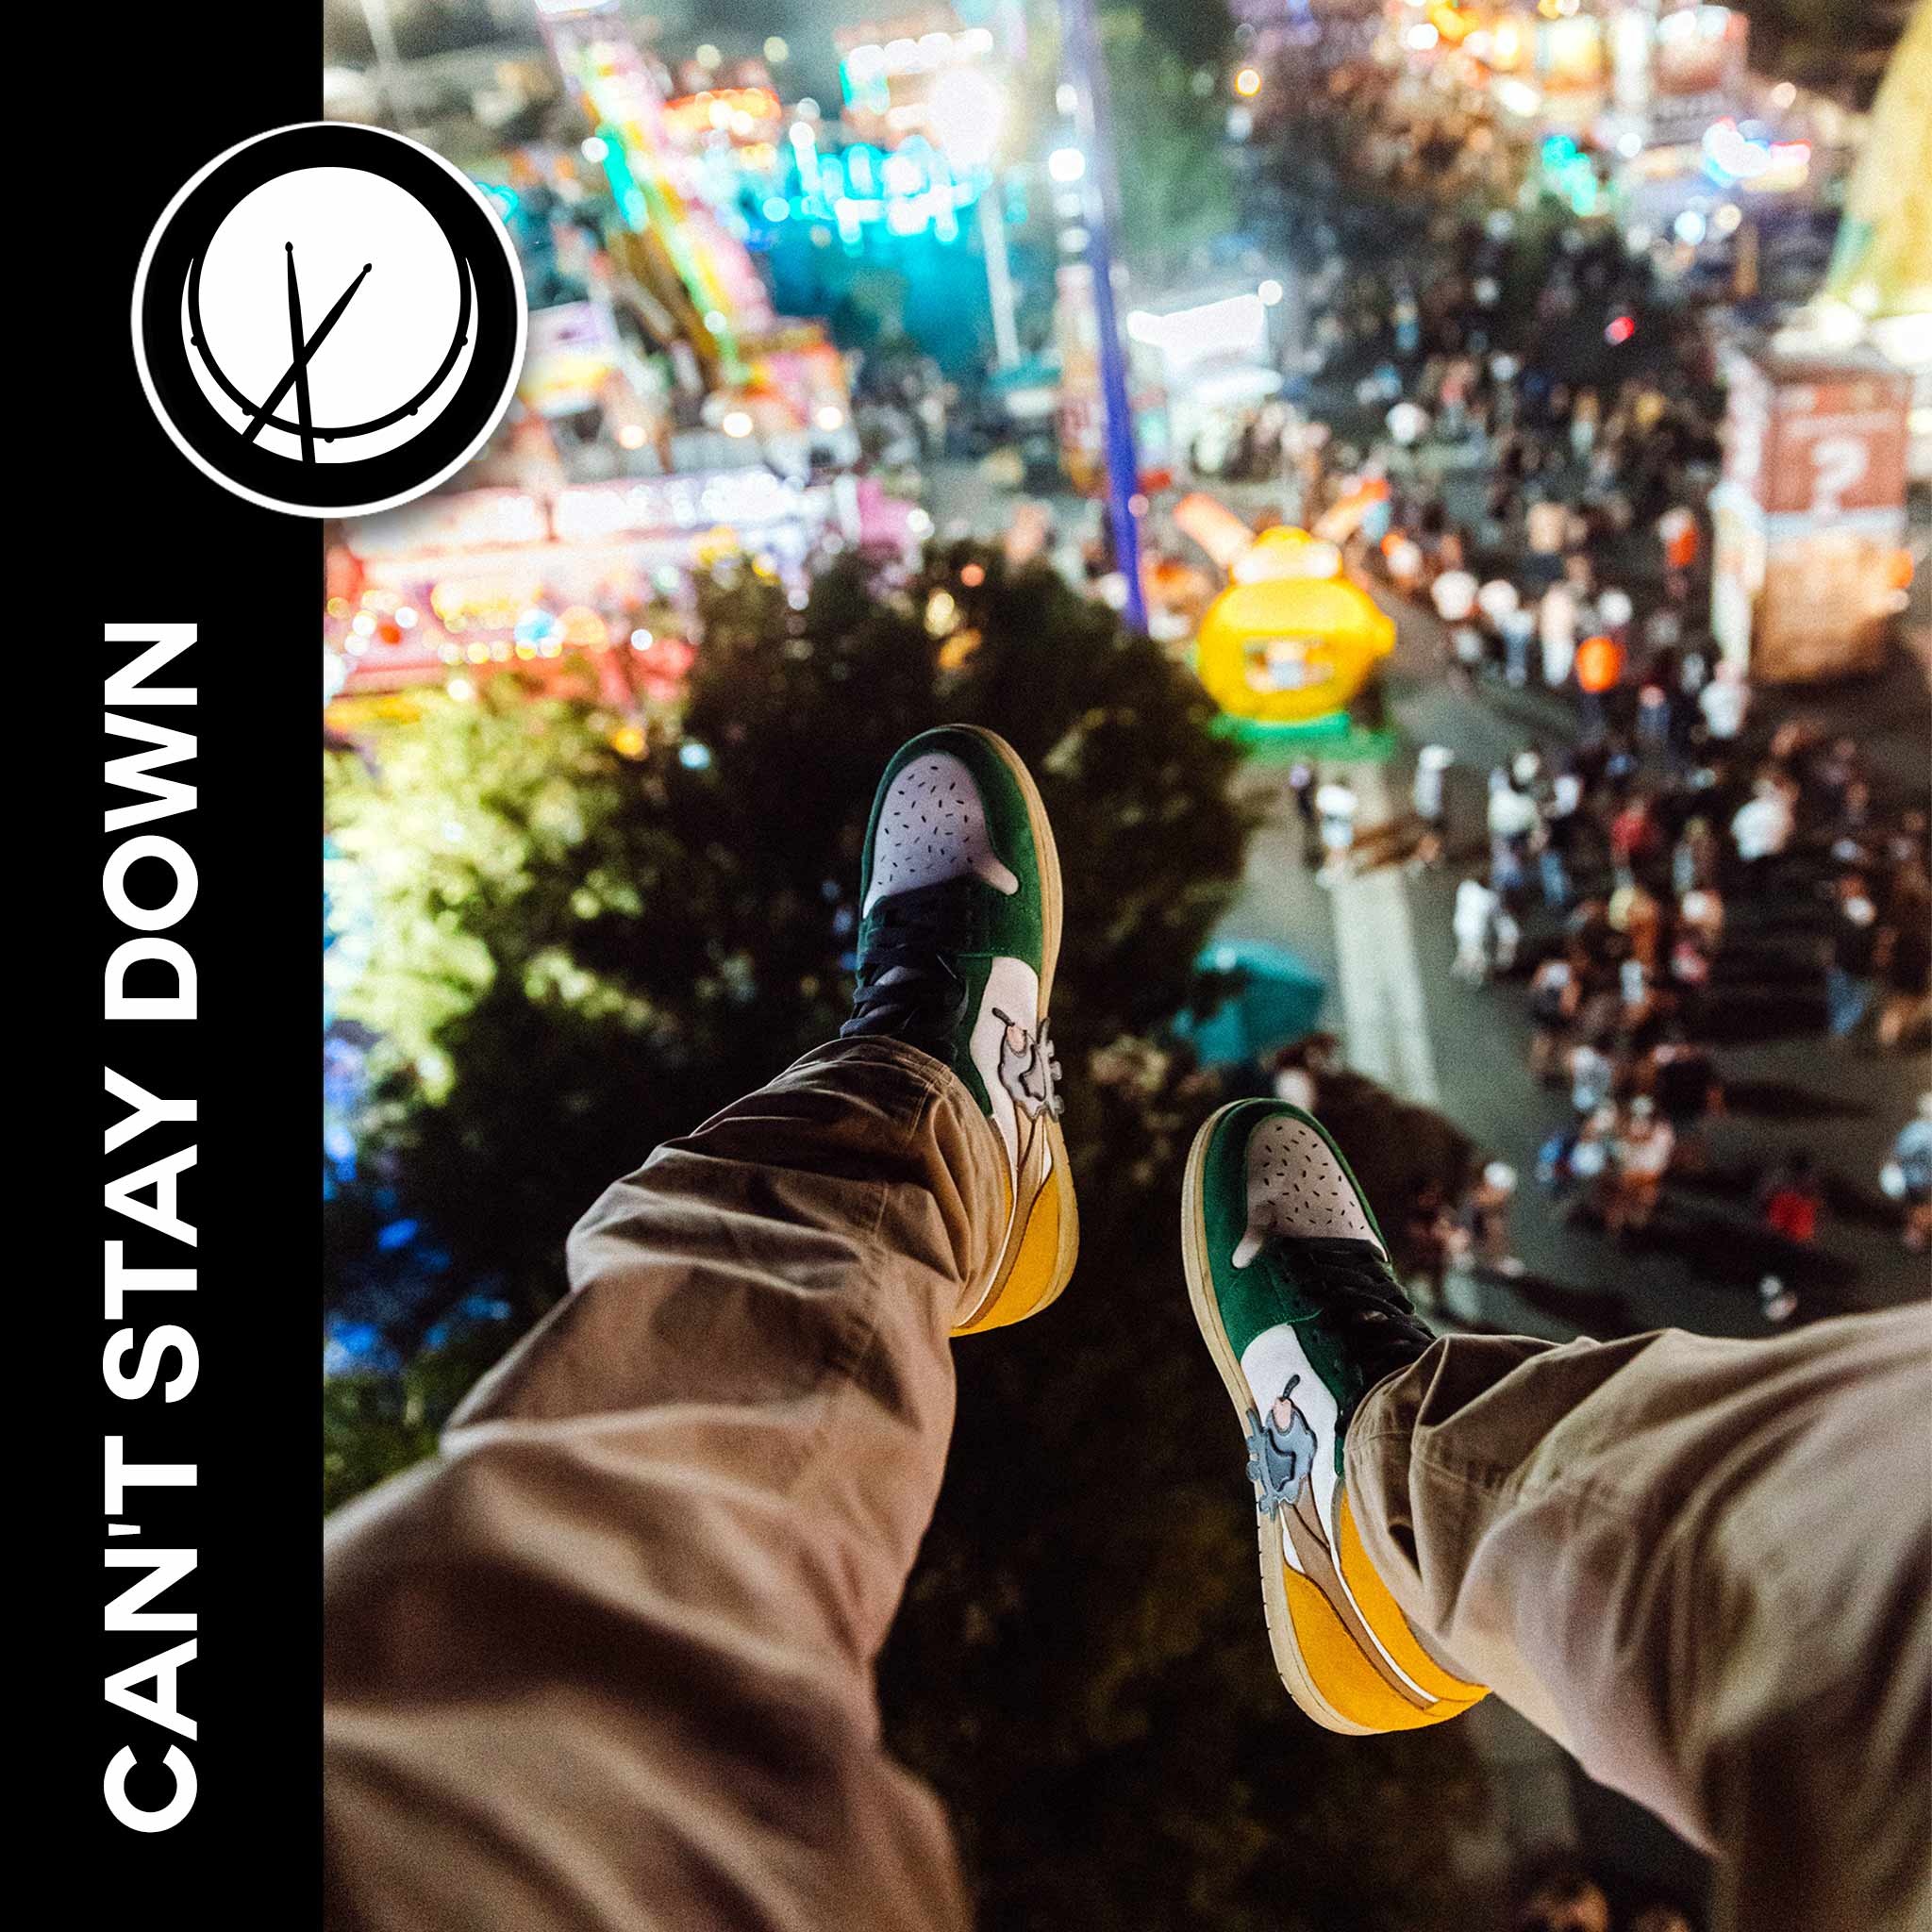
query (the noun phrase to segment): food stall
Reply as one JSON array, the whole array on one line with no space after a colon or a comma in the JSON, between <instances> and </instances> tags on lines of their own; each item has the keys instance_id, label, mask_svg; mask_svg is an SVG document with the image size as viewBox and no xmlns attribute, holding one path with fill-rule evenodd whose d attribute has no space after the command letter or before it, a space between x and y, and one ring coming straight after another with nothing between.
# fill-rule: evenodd
<instances>
[{"instance_id":1,"label":"food stall","mask_svg":"<svg viewBox=\"0 0 1932 1932\"><path fill-rule=\"evenodd\" d=\"M1870 348L1804 351L1756 342L1728 352L1725 372L1729 390L1724 479L1711 498L1715 529L1711 625L1723 656L1760 682L1816 680L1875 669L1906 598L1911 567L1906 546L1906 491L1910 377Z\"/></svg>"}]
</instances>

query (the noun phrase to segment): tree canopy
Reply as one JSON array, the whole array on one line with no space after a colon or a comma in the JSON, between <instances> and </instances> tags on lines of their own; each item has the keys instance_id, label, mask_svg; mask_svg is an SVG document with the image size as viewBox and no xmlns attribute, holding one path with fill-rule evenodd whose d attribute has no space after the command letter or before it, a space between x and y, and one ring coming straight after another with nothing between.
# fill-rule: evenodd
<instances>
[{"instance_id":1,"label":"tree canopy","mask_svg":"<svg viewBox=\"0 0 1932 1932\"><path fill-rule=\"evenodd\" d=\"M708 585L695 624L701 645L681 704L623 720L591 695L530 694L504 678L465 696L423 693L413 721L328 756L331 918L347 940L330 952L337 1015L371 1041L358 1174L337 1191L328 1305L411 1345L482 1286L527 1321L561 1291L560 1239L601 1185L656 1144L834 1032L846 1011L859 843L876 774L905 737L951 717L988 724L1010 738L1038 774L1069 855L1069 922L1086 921L1063 968L1056 1036L1073 1053L1161 1025L1183 1001L1191 959L1224 900L1241 856L1241 820L1224 793L1233 754L1207 732L1211 705L1187 673L1041 566L1010 571L996 552L950 548L898 582L854 558L822 574L800 608L756 570L736 566ZM404 1218L435 1232L435 1278L373 1280L358 1259L371 1226Z\"/></svg>"},{"instance_id":2,"label":"tree canopy","mask_svg":"<svg viewBox=\"0 0 1932 1932\"><path fill-rule=\"evenodd\" d=\"M1238 229L1235 177L1227 157L1225 131L1228 93L1215 58L1190 57L1178 48L1173 25L1155 26L1153 12L1111 8L1101 17L1102 42L1109 77L1124 257L1131 268L1155 287L1179 271L1195 248L1223 240ZM1210 18L1203 42L1211 48L1221 42ZM1201 74L1210 76L1208 87L1196 85Z\"/></svg>"}]
</instances>

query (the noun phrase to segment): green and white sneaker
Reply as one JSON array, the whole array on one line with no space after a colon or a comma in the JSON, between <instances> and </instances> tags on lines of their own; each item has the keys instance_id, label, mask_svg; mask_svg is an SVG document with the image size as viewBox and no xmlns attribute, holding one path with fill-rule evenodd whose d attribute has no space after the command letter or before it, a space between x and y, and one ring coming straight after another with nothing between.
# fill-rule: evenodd
<instances>
[{"instance_id":1,"label":"green and white sneaker","mask_svg":"<svg viewBox=\"0 0 1932 1932\"><path fill-rule=\"evenodd\" d=\"M1058 1066L1051 1045L1048 1012L1061 928L1061 883L1057 850L1039 791L1019 756L996 734L957 724L924 733L902 747L888 765L874 800L862 863L858 993L842 1036L886 1035L912 1043L950 1065L986 1113L1005 1150L1006 1222L996 1261L961 1313L954 1334L976 1332L1024 1319L1057 1299L1071 1274L1077 1250L1077 1209L1059 1123Z\"/></svg>"},{"instance_id":2,"label":"green and white sneaker","mask_svg":"<svg viewBox=\"0 0 1932 1932\"><path fill-rule=\"evenodd\" d=\"M1430 1724L1456 1715L1487 1693L1483 1687L1456 1679L1423 1649L1365 1553L1345 1490L1342 1448L1346 1430L1361 1400L1377 1382L1421 1357L1435 1338L1415 1315L1391 1271L1374 1217L1337 1147L1311 1116L1278 1101L1243 1101L1219 1109L1196 1135L1184 1180L1183 1255L1192 1308L1246 1435L1257 1518L1264 1606L1274 1653L1287 1689L1307 1714L1329 1729L1357 1736Z\"/></svg>"}]
</instances>

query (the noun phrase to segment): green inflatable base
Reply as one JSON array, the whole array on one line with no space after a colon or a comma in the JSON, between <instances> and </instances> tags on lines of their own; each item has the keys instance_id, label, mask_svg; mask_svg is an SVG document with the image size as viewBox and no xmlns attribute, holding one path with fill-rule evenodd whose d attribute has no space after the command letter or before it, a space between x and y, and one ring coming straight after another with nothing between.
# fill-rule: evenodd
<instances>
[{"instance_id":1,"label":"green inflatable base","mask_svg":"<svg viewBox=\"0 0 1932 1932\"><path fill-rule=\"evenodd\" d=\"M1342 709L1294 724L1263 722L1223 712L1211 728L1215 734L1240 745L1252 760L1260 763L1289 762L1304 757L1337 762L1384 762L1393 755L1398 741L1393 731L1363 728Z\"/></svg>"}]
</instances>

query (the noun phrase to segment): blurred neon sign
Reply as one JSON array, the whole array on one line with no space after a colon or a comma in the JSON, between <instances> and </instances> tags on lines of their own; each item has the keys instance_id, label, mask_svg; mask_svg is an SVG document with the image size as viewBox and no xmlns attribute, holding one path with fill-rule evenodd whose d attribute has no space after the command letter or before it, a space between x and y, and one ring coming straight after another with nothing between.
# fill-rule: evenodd
<instances>
[{"instance_id":1,"label":"blurred neon sign","mask_svg":"<svg viewBox=\"0 0 1932 1932\"><path fill-rule=\"evenodd\" d=\"M714 132L725 134L742 142L767 130L774 130L782 119L782 109L775 93L766 88L727 88L676 97L663 103L664 121L687 140L699 140Z\"/></svg>"},{"instance_id":2,"label":"blurred neon sign","mask_svg":"<svg viewBox=\"0 0 1932 1932\"><path fill-rule=\"evenodd\" d=\"M1724 116L1711 125L1704 135L1702 145L1707 172L1722 183L1745 182L1765 192L1787 190L1803 184L1808 174L1811 147L1806 141L1773 142L1746 135L1733 117Z\"/></svg>"}]
</instances>

